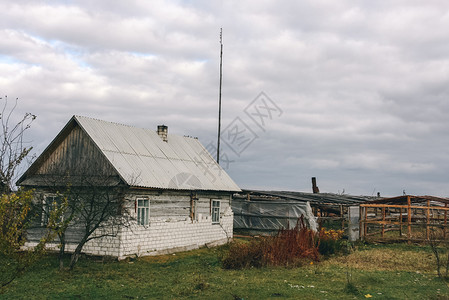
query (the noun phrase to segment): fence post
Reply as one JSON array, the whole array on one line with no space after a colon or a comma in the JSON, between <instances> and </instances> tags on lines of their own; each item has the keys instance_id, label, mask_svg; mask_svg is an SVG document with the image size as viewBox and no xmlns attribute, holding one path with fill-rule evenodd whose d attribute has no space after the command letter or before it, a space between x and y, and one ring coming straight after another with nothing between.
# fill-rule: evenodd
<instances>
[{"instance_id":1,"label":"fence post","mask_svg":"<svg viewBox=\"0 0 449 300\"><path fill-rule=\"evenodd\" d=\"M364 236L362 236L363 231L362 230L362 221L363 223L362 218L363 208L360 204L359 209L359 237L361 240L364 239Z\"/></svg>"},{"instance_id":2,"label":"fence post","mask_svg":"<svg viewBox=\"0 0 449 300\"><path fill-rule=\"evenodd\" d=\"M342 221L341 225L341 229L344 230L345 224L344 212L343 205L340 205L340 213L341 223ZM348 209L348 213L349 215L349 211Z\"/></svg>"},{"instance_id":3,"label":"fence post","mask_svg":"<svg viewBox=\"0 0 449 300\"><path fill-rule=\"evenodd\" d=\"M364 207L364 236L366 240L367 232L367 211L368 207Z\"/></svg>"},{"instance_id":4,"label":"fence post","mask_svg":"<svg viewBox=\"0 0 449 300\"><path fill-rule=\"evenodd\" d=\"M426 217L426 239L429 240L430 236L429 228L430 216L430 200L427 200L427 204Z\"/></svg>"},{"instance_id":5,"label":"fence post","mask_svg":"<svg viewBox=\"0 0 449 300\"><path fill-rule=\"evenodd\" d=\"M446 233L447 217L447 210L446 210L448 206L447 202L446 204L445 202L445 207L446 209L444 211L444 219L443 234L445 240L446 238Z\"/></svg>"},{"instance_id":6,"label":"fence post","mask_svg":"<svg viewBox=\"0 0 449 300\"><path fill-rule=\"evenodd\" d=\"M411 200L410 196L407 196L407 200L408 210L407 208L408 218L407 222L408 224L408 232L407 236L409 244L411 241Z\"/></svg>"},{"instance_id":7,"label":"fence post","mask_svg":"<svg viewBox=\"0 0 449 300\"><path fill-rule=\"evenodd\" d=\"M356 206L349 206L348 209L348 238L350 242L357 241L360 237L360 208Z\"/></svg>"}]
</instances>

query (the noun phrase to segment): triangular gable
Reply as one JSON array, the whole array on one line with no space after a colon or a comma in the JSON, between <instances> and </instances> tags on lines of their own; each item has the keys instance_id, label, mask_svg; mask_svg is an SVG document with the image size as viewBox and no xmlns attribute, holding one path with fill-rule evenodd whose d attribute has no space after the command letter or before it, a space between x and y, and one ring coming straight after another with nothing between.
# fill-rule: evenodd
<instances>
[{"instance_id":1,"label":"triangular gable","mask_svg":"<svg viewBox=\"0 0 449 300\"><path fill-rule=\"evenodd\" d=\"M75 185L80 184L88 178L97 177L96 183L101 183L105 185L115 185L123 180L119 178L119 174L90 137L82 128L75 117L73 117L50 144L17 182L17 186L53 186L70 184Z\"/></svg>"}]
</instances>

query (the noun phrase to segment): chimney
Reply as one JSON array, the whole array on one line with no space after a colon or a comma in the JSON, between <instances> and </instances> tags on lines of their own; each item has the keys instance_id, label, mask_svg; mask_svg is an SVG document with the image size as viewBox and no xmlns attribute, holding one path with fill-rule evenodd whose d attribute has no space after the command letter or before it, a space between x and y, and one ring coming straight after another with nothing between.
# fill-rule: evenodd
<instances>
[{"instance_id":1,"label":"chimney","mask_svg":"<svg viewBox=\"0 0 449 300\"><path fill-rule=\"evenodd\" d=\"M319 193L319 189L316 183L316 177L312 177L312 185L313 193Z\"/></svg>"},{"instance_id":2,"label":"chimney","mask_svg":"<svg viewBox=\"0 0 449 300\"><path fill-rule=\"evenodd\" d=\"M168 136L167 138L168 132L168 127L164 125L158 125L157 129L157 133L161 138L164 142L168 142Z\"/></svg>"}]
</instances>

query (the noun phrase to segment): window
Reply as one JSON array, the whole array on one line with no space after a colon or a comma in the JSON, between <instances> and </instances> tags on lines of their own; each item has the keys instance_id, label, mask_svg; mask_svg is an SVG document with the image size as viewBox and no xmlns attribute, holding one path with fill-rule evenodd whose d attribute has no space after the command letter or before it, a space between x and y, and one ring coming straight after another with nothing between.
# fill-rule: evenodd
<instances>
[{"instance_id":1,"label":"window","mask_svg":"<svg viewBox=\"0 0 449 300\"><path fill-rule=\"evenodd\" d=\"M218 200L212 200L211 214L212 218L212 224L216 224L220 222L220 201Z\"/></svg>"},{"instance_id":2,"label":"window","mask_svg":"<svg viewBox=\"0 0 449 300\"><path fill-rule=\"evenodd\" d=\"M50 215L53 209L59 205L60 205L61 201L61 200L60 196L46 196L43 200L41 225L44 226L48 225Z\"/></svg>"},{"instance_id":3,"label":"window","mask_svg":"<svg viewBox=\"0 0 449 300\"><path fill-rule=\"evenodd\" d=\"M137 221L138 225L148 225L149 223L149 200L147 199L137 199Z\"/></svg>"}]
</instances>

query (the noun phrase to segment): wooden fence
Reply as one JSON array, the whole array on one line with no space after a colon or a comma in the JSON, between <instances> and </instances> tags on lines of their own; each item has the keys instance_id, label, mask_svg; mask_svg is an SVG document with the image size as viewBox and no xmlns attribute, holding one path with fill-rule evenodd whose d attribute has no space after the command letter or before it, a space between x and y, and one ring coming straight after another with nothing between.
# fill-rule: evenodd
<instances>
[{"instance_id":1,"label":"wooden fence","mask_svg":"<svg viewBox=\"0 0 449 300\"><path fill-rule=\"evenodd\" d=\"M436 240L446 239L448 207L448 203L441 203L429 200L416 204L411 202L411 197L407 195L407 204L360 204L360 235L361 239L366 239L370 237L385 239L405 239L409 241L420 240L427 240L431 239Z\"/></svg>"}]
</instances>

